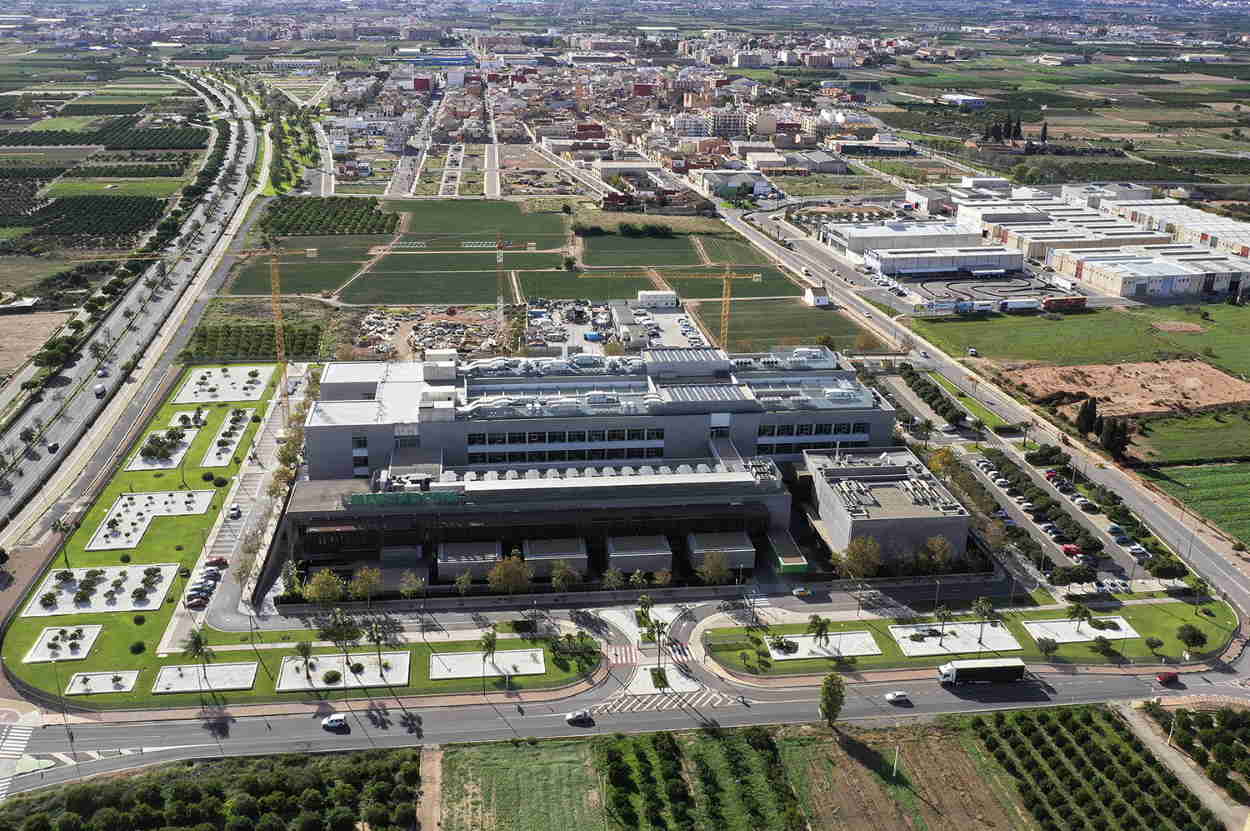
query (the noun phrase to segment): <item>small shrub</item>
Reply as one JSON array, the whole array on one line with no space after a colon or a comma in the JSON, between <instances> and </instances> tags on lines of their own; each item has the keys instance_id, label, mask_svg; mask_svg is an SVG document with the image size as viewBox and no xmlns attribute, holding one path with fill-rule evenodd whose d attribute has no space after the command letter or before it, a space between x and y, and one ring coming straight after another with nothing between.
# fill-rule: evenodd
<instances>
[{"instance_id":1,"label":"small shrub","mask_svg":"<svg viewBox=\"0 0 1250 831\"><path fill-rule=\"evenodd\" d=\"M228 480L224 477L218 476L213 481L214 486L219 488L224 487L228 484Z\"/></svg>"},{"instance_id":2,"label":"small shrub","mask_svg":"<svg viewBox=\"0 0 1250 831\"><path fill-rule=\"evenodd\" d=\"M355 662L351 664L350 669L352 673L358 675L362 673L364 669L363 664L359 662Z\"/></svg>"},{"instance_id":3,"label":"small shrub","mask_svg":"<svg viewBox=\"0 0 1250 831\"><path fill-rule=\"evenodd\" d=\"M131 556L128 554L123 554L119 556L119 561L123 563L127 563L131 562Z\"/></svg>"},{"instance_id":4,"label":"small shrub","mask_svg":"<svg viewBox=\"0 0 1250 831\"><path fill-rule=\"evenodd\" d=\"M129 648L131 654L137 655L141 654L145 651L146 647L145 643L142 641L134 641Z\"/></svg>"},{"instance_id":5,"label":"small shrub","mask_svg":"<svg viewBox=\"0 0 1250 831\"><path fill-rule=\"evenodd\" d=\"M329 685L337 684L341 679L342 677L340 672L336 670L327 670L322 676L322 680L324 684Z\"/></svg>"},{"instance_id":6,"label":"small shrub","mask_svg":"<svg viewBox=\"0 0 1250 831\"><path fill-rule=\"evenodd\" d=\"M146 617L141 614L137 614L133 616L133 621L135 625L143 625L146 621Z\"/></svg>"},{"instance_id":7,"label":"small shrub","mask_svg":"<svg viewBox=\"0 0 1250 831\"><path fill-rule=\"evenodd\" d=\"M211 482L215 479L215 474L209 471L205 471L201 477L203 481L207 482Z\"/></svg>"}]
</instances>

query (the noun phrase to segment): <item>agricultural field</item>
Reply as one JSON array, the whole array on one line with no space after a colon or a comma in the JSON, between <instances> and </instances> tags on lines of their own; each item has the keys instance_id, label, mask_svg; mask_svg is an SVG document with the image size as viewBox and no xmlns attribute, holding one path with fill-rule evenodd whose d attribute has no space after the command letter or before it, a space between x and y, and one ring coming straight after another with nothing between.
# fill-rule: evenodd
<instances>
[{"instance_id":1,"label":"agricultural field","mask_svg":"<svg viewBox=\"0 0 1250 831\"><path fill-rule=\"evenodd\" d=\"M43 194L50 198L69 196L107 195L114 196L139 196L161 198L166 198L180 191L186 181L180 178L143 177L145 178L64 178L56 182Z\"/></svg>"},{"instance_id":2,"label":"agricultural field","mask_svg":"<svg viewBox=\"0 0 1250 831\"><path fill-rule=\"evenodd\" d=\"M585 248L582 259L588 267L634 267L698 265L702 261L689 238L685 236L663 237L627 237L616 235L583 237Z\"/></svg>"},{"instance_id":3,"label":"agricultural field","mask_svg":"<svg viewBox=\"0 0 1250 831\"><path fill-rule=\"evenodd\" d=\"M1144 473L1148 481L1170 496L1174 497L1230 535L1250 545L1250 463L1236 463L1189 466L1174 466L1150 470Z\"/></svg>"},{"instance_id":4,"label":"agricultural field","mask_svg":"<svg viewBox=\"0 0 1250 831\"><path fill-rule=\"evenodd\" d=\"M806 176L771 175L768 178L777 188L792 197L817 196L850 196L896 194L900 191L891 184L873 176L822 174L813 174Z\"/></svg>"},{"instance_id":5,"label":"agricultural field","mask_svg":"<svg viewBox=\"0 0 1250 831\"><path fill-rule=\"evenodd\" d=\"M972 736L963 730L942 725L918 724L908 728L864 730L843 727L840 741L823 729L811 726L788 727L777 731L777 742L787 780L792 784L811 827L836 831L873 831L877 829L940 828L1033 829L1028 812L1020 802L1010 776L983 753ZM898 755L898 772L894 771L895 751Z\"/></svg>"},{"instance_id":6,"label":"agricultural field","mask_svg":"<svg viewBox=\"0 0 1250 831\"><path fill-rule=\"evenodd\" d=\"M33 131L47 131L51 130L70 131L85 131L91 129L92 125L99 124L103 120L97 115L67 115L42 119L27 128Z\"/></svg>"},{"instance_id":7,"label":"agricultural field","mask_svg":"<svg viewBox=\"0 0 1250 831\"><path fill-rule=\"evenodd\" d=\"M487 270L495 268L497 255L494 251L489 253L475 252L427 253L415 252L393 252L384 256L370 269L371 273L396 273ZM537 270L558 268L562 265L560 255L547 253L517 252L506 251L503 255L503 266L507 269Z\"/></svg>"},{"instance_id":8,"label":"agricultural field","mask_svg":"<svg viewBox=\"0 0 1250 831\"><path fill-rule=\"evenodd\" d=\"M518 275L523 293L529 298L566 299L585 299L596 301L635 298L638 291L655 289L654 285L647 275L597 271L576 273L562 272L523 272Z\"/></svg>"},{"instance_id":9,"label":"agricultural field","mask_svg":"<svg viewBox=\"0 0 1250 831\"><path fill-rule=\"evenodd\" d=\"M241 319L230 322L212 323L199 323L183 353L188 360L201 361L247 359L275 359L277 355L274 328L271 323L262 323L249 319ZM309 360L328 356L322 354L321 344L322 326L317 323L284 322L283 331L287 356L294 360Z\"/></svg>"},{"instance_id":10,"label":"agricultural field","mask_svg":"<svg viewBox=\"0 0 1250 831\"><path fill-rule=\"evenodd\" d=\"M848 318L830 309L805 306L800 300L732 300L729 351L752 352L814 344L823 337L831 337L834 350L855 350L855 342L867 333ZM719 332L720 301L699 302L697 312L706 330L715 334Z\"/></svg>"},{"instance_id":11,"label":"agricultural field","mask_svg":"<svg viewBox=\"0 0 1250 831\"><path fill-rule=\"evenodd\" d=\"M704 249L713 263L741 265L771 265L772 261L760 250L744 240L710 236L701 236L700 241Z\"/></svg>"},{"instance_id":12,"label":"agricultural field","mask_svg":"<svg viewBox=\"0 0 1250 831\"><path fill-rule=\"evenodd\" d=\"M1157 701L1148 700L1143 709L1153 719L1159 738L1165 737L1200 766L1215 785L1222 787L1233 800L1244 805L1250 802L1250 791L1246 788L1250 779L1250 761L1247 757L1246 739L1250 738L1247 729L1247 713L1239 707L1225 706L1213 711L1204 707L1198 710L1178 708L1173 711L1165 708Z\"/></svg>"},{"instance_id":13,"label":"agricultural field","mask_svg":"<svg viewBox=\"0 0 1250 831\"><path fill-rule=\"evenodd\" d=\"M1161 829L1180 831L1191 828L1218 830L1225 827L1145 745L1123 718L1110 709L1088 706L1050 710L1028 710L972 716L967 722L984 753L1015 778L1020 800L1043 830L1072 828Z\"/></svg>"},{"instance_id":14,"label":"agricultural field","mask_svg":"<svg viewBox=\"0 0 1250 831\"><path fill-rule=\"evenodd\" d=\"M166 200L144 196L119 196L86 195L61 197L40 207L18 219L14 218L0 223L33 228L28 234L8 244L24 252L39 253L51 248L127 249L134 246L142 234L154 226L164 213Z\"/></svg>"},{"instance_id":15,"label":"agricultural field","mask_svg":"<svg viewBox=\"0 0 1250 831\"><path fill-rule=\"evenodd\" d=\"M394 231L399 219L397 215L383 212L377 200L349 197L282 197L270 203L259 223L260 227L269 232L280 236L341 234L348 235L378 234Z\"/></svg>"},{"instance_id":16,"label":"agricultural field","mask_svg":"<svg viewBox=\"0 0 1250 831\"><path fill-rule=\"evenodd\" d=\"M446 831L478 831L489 828L517 831L582 831L600 826L603 815L589 741L557 740L512 745L500 743L450 746L443 749L441 830Z\"/></svg>"},{"instance_id":17,"label":"agricultural field","mask_svg":"<svg viewBox=\"0 0 1250 831\"><path fill-rule=\"evenodd\" d=\"M494 304L497 298L497 274L493 271L457 271L450 272L410 273L381 273L369 272L352 281L338 296L345 303L358 304L408 305L421 304Z\"/></svg>"},{"instance_id":18,"label":"agricultural field","mask_svg":"<svg viewBox=\"0 0 1250 831\"><path fill-rule=\"evenodd\" d=\"M798 284L789 279L781 269L756 266L733 267L733 274L760 274L760 280L744 278L734 279L732 289L734 298L800 296L804 291ZM722 292L722 281L718 279L682 279L682 271L673 269L661 269L664 278L684 298L720 299ZM717 269L707 268L707 272L714 273Z\"/></svg>"},{"instance_id":19,"label":"agricultural field","mask_svg":"<svg viewBox=\"0 0 1250 831\"><path fill-rule=\"evenodd\" d=\"M1131 437L1130 453L1146 462L1163 465L1168 465L1232 459L1250 458L1250 409L1232 409L1205 413L1195 413L1137 420L1136 425L1137 431Z\"/></svg>"},{"instance_id":20,"label":"agricultural field","mask_svg":"<svg viewBox=\"0 0 1250 831\"><path fill-rule=\"evenodd\" d=\"M363 234L334 236L301 235L283 239L278 242L279 249L284 252L282 259L284 263L289 259L327 260L336 261L346 260L361 261L368 259L371 249L391 243L394 237L388 234ZM314 257L307 257L308 249L313 249L315 253Z\"/></svg>"},{"instance_id":21,"label":"agricultural field","mask_svg":"<svg viewBox=\"0 0 1250 831\"><path fill-rule=\"evenodd\" d=\"M519 203L506 201L460 200L430 200L419 202L383 202L383 208L409 215L404 225L407 232L415 234L443 234L457 236L469 231L471 236L503 234L504 238L514 244L529 241L539 242L539 248L550 247L542 244L564 237L566 233L565 217L557 211L533 212L523 211Z\"/></svg>"},{"instance_id":22,"label":"agricultural field","mask_svg":"<svg viewBox=\"0 0 1250 831\"><path fill-rule=\"evenodd\" d=\"M333 291L345 283L364 266L364 262L338 261L322 261L318 259L285 260L280 261L280 277L283 294L309 294ZM238 295L267 295L271 292L268 257L254 257L240 267L228 287L228 293Z\"/></svg>"},{"instance_id":23,"label":"agricultural field","mask_svg":"<svg viewBox=\"0 0 1250 831\"><path fill-rule=\"evenodd\" d=\"M990 315L979 319L953 318L913 319L907 322L916 332L950 354L965 355L968 347L976 347L983 358L1006 362L1047 363L1065 365L1157 360L1166 356L1192 356L1235 375L1250 373L1250 309L1217 303L1198 306L1123 307L1065 315L1062 320L1048 320L1039 316ZM1167 331L1179 323L1185 331Z\"/></svg>"}]
</instances>

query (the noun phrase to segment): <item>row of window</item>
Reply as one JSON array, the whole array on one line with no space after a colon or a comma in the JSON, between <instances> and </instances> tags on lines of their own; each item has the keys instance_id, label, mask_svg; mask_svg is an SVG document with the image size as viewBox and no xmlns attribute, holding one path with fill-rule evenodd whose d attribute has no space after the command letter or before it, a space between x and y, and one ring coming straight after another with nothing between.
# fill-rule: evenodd
<instances>
[{"instance_id":1,"label":"row of window","mask_svg":"<svg viewBox=\"0 0 1250 831\"><path fill-rule=\"evenodd\" d=\"M664 441L664 429L629 429L553 431L470 433L467 437L467 444L471 446L481 445L587 443L636 441Z\"/></svg>"},{"instance_id":2,"label":"row of window","mask_svg":"<svg viewBox=\"0 0 1250 831\"><path fill-rule=\"evenodd\" d=\"M830 450L836 447L844 448L869 446L867 441L846 441L837 443L823 444L819 442L805 443L785 443L763 444L757 445L757 452L762 455L781 455L800 454L806 450Z\"/></svg>"},{"instance_id":3,"label":"row of window","mask_svg":"<svg viewBox=\"0 0 1250 831\"><path fill-rule=\"evenodd\" d=\"M842 435L846 435L854 433L870 433L870 426L867 422L853 423L787 424L760 424L757 435L762 437L781 436Z\"/></svg>"},{"instance_id":4,"label":"row of window","mask_svg":"<svg viewBox=\"0 0 1250 831\"><path fill-rule=\"evenodd\" d=\"M540 451L497 453L468 453L468 465L516 463L532 463L637 459L656 459L663 458L663 448L612 448L604 449L558 451Z\"/></svg>"}]
</instances>

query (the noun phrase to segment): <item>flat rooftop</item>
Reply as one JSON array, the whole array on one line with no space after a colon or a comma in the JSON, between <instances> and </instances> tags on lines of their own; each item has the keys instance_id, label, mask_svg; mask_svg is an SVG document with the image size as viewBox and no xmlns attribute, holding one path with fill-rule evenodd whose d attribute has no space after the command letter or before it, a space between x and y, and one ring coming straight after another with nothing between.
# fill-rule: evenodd
<instances>
[{"instance_id":1,"label":"flat rooftop","mask_svg":"<svg viewBox=\"0 0 1250 831\"><path fill-rule=\"evenodd\" d=\"M492 542L443 542L438 545L437 560L441 563L463 563L494 562L501 559L500 541Z\"/></svg>"},{"instance_id":2,"label":"flat rooftop","mask_svg":"<svg viewBox=\"0 0 1250 831\"><path fill-rule=\"evenodd\" d=\"M638 536L617 536L609 537L607 541L607 548L609 555L625 556L630 555L672 555L672 550L666 537L662 535L642 535Z\"/></svg>"},{"instance_id":3,"label":"flat rooftop","mask_svg":"<svg viewBox=\"0 0 1250 831\"><path fill-rule=\"evenodd\" d=\"M961 516L968 514L960 503L933 477L914 454L906 448L856 449L831 453L810 451L803 453L807 470L827 483L844 511L857 519L933 517Z\"/></svg>"},{"instance_id":4,"label":"flat rooftop","mask_svg":"<svg viewBox=\"0 0 1250 831\"><path fill-rule=\"evenodd\" d=\"M875 237L884 235L901 236L966 235L975 232L954 222L882 222L880 223L838 223L831 226L832 230L846 238L863 237Z\"/></svg>"},{"instance_id":5,"label":"flat rooftop","mask_svg":"<svg viewBox=\"0 0 1250 831\"><path fill-rule=\"evenodd\" d=\"M523 542L526 560L536 560L570 558L583 558L587 556L585 540L579 537L573 538L537 539L528 539Z\"/></svg>"}]
</instances>

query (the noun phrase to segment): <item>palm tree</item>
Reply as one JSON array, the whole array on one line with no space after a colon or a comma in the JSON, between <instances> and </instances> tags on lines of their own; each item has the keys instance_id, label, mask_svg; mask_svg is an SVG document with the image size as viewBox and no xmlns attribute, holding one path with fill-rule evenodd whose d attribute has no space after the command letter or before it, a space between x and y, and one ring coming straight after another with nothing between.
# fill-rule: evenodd
<instances>
[{"instance_id":1,"label":"palm tree","mask_svg":"<svg viewBox=\"0 0 1250 831\"><path fill-rule=\"evenodd\" d=\"M1076 621L1076 631L1079 632L1081 624L1091 619L1092 613L1088 606L1080 602L1073 602L1067 608L1067 614L1069 618Z\"/></svg>"},{"instance_id":2,"label":"palm tree","mask_svg":"<svg viewBox=\"0 0 1250 831\"><path fill-rule=\"evenodd\" d=\"M483 695L486 695L486 681L485 664L488 658L492 658L496 651L497 643L497 635L493 623L483 634L478 644L482 651L483 679Z\"/></svg>"},{"instance_id":3,"label":"palm tree","mask_svg":"<svg viewBox=\"0 0 1250 831\"><path fill-rule=\"evenodd\" d=\"M650 619L650 611L653 607L654 603L653 599L647 594L643 594L638 598L639 609L644 620L649 621Z\"/></svg>"},{"instance_id":4,"label":"palm tree","mask_svg":"<svg viewBox=\"0 0 1250 831\"><path fill-rule=\"evenodd\" d=\"M366 636L369 641L375 645L379 664L379 671L381 671L382 658L381 653L381 647L388 639L388 634L386 628L381 621L377 619L372 619L366 625Z\"/></svg>"},{"instance_id":5,"label":"palm tree","mask_svg":"<svg viewBox=\"0 0 1250 831\"><path fill-rule=\"evenodd\" d=\"M306 677L310 679L310 669L309 662L313 653L313 647L311 642L307 641L299 641L294 646L294 650L297 656L303 661Z\"/></svg>"},{"instance_id":6,"label":"palm tree","mask_svg":"<svg viewBox=\"0 0 1250 831\"><path fill-rule=\"evenodd\" d=\"M198 660L201 664L205 687L211 689L207 676L207 661L213 657L214 653L201 629L192 629L182 643L182 656L194 660Z\"/></svg>"},{"instance_id":7,"label":"palm tree","mask_svg":"<svg viewBox=\"0 0 1250 831\"><path fill-rule=\"evenodd\" d=\"M944 628L945 624L952 616L952 611L947 605L938 605L934 611L934 615L938 619L939 625L939 645L944 637Z\"/></svg>"},{"instance_id":8,"label":"palm tree","mask_svg":"<svg viewBox=\"0 0 1250 831\"><path fill-rule=\"evenodd\" d=\"M822 617L818 614L812 614L809 618L807 629L806 631L814 636L814 640L821 645L826 644L829 638L830 621Z\"/></svg>"},{"instance_id":9,"label":"palm tree","mask_svg":"<svg viewBox=\"0 0 1250 831\"><path fill-rule=\"evenodd\" d=\"M974 602L972 608L973 613L981 619L978 637L978 643L983 643L983 631L986 623L995 618L996 615L992 601L988 597L980 596Z\"/></svg>"},{"instance_id":10,"label":"palm tree","mask_svg":"<svg viewBox=\"0 0 1250 831\"><path fill-rule=\"evenodd\" d=\"M659 620L651 620L647 626L647 630L653 640L656 644L661 669L663 668L664 646L662 642L666 629L665 624Z\"/></svg>"}]
</instances>

